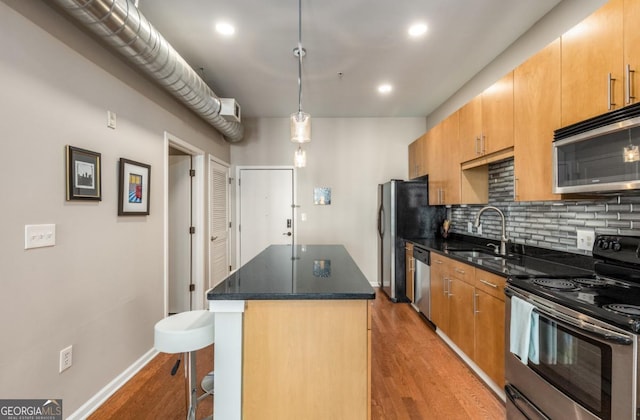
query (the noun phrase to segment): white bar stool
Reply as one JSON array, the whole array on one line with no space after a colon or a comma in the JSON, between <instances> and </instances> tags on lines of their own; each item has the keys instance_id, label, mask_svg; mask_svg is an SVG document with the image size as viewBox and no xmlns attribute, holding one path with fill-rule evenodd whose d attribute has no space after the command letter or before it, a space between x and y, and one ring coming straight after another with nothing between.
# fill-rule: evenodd
<instances>
[{"instance_id":1,"label":"white bar stool","mask_svg":"<svg viewBox=\"0 0 640 420\"><path fill-rule=\"evenodd\" d=\"M196 351L214 343L214 313L207 310L195 310L176 314L168 317L156 323L154 330L154 346L158 351L166 353L185 353L185 374L186 392L187 420L194 420L198 401L197 394Z\"/></svg>"}]
</instances>

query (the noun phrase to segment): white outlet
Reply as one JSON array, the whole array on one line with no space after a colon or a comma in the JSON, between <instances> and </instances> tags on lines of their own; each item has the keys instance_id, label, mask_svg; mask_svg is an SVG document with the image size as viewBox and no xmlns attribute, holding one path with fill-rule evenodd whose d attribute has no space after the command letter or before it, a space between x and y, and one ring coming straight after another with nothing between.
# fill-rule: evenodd
<instances>
[{"instance_id":1,"label":"white outlet","mask_svg":"<svg viewBox=\"0 0 640 420\"><path fill-rule=\"evenodd\" d=\"M107 113L107 127L112 129L116 129L116 125L117 117L116 113L108 110Z\"/></svg>"},{"instance_id":2,"label":"white outlet","mask_svg":"<svg viewBox=\"0 0 640 420\"><path fill-rule=\"evenodd\" d=\"M595 238L595 234L593 230L583 229L577 229L577 248L581 250L592 251L593 245Z\"/></svg>"},{"instance_id":3,"label":"white outlet","mask_svg":"<svg viewBox=\"0 0 640 420\"><path fill-rule=\"evenodd\" d=\"M467 225L467 231L468 233L472 233L473 231L473 224L472 222L468 222Z\"/></svg>"},{"instance_id":4,"label":"white outlet","mask_svg":"<svg viewBox=\"0 0 640 420\"><path fill-rule=\"evenodd\" d=\"M40 225L25 225L25 249L53 246L55 245L55 224L44 224Z\"/></svg>"},{"instance_id":5,"label":"white outlet","mask_svg":"<svg viewBox=\"0 0 640 420\"><path fill-rule=\"evenodd\" d=\"M482 235L482 224L479 224L478 228L477 226L476 232L478 235Z\"/></svg>"},{"instance_id":6,"label":"white outlet","mask_svg":"<svg viewBox=\"0 0 640 420\"><path fill-rule=\"evenodd\" d=\"M72 346L68 346L68 347L60 351L59 370L60 373L72 366Z\"/></svg>"}]
</instances>

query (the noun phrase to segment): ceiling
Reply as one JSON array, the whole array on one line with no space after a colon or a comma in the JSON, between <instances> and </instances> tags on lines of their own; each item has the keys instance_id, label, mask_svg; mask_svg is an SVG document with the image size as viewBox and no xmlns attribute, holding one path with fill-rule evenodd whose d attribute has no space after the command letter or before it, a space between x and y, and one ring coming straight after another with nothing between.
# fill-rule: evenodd
<instances>
[{"instance_id":1,"label":"ceiling","mask_svg":"<svg viewBox=\"0 0 640 420\"><path fill-rule=\"evenodd\" d=\"M318 1L302 0L302 44L308 53L303 60L302 83L302 108L314 117L415 117L428 115L561 1L559 0L323 0ZM298 42L298 0L139 0L139 9L193 68L197 70L218 96L235 98L242 107L242 117L285 117L298 110L298 66L293 51ZM214 25L219 20L230 22L237 28L235 34L227 39L215 32ZM424 22L428 27L427 34L413 40L407 33L408 27L415 22ZM377 87L383 82L394 86L390 94L378 94Z\"/></svg>"}]
</instances>

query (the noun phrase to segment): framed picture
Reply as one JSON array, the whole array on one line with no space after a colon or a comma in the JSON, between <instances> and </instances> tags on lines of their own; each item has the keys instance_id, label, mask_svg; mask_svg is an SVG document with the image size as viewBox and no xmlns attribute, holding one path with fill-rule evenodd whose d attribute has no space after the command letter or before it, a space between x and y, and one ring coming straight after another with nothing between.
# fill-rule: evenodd
<instances>
[{"instance_id":1,"label":"framed picture","mask_svg":"<svg viewBox=\"0 0 640 420\"><path fill-rule=\"evenodd\" d=\"M314 205L331 205L331 187L314 187Z\"/></svg>"},{"instance_id":2,"label":"framed picture","mask_svg":"<svg viewBox=\"0 0 640 420\"><path fill-rule=\"evenodd\" d=\"M145 164L122 158L119 163L119 187L118 210L118 215L149 215L150 193L150 165Z\"/></svg>"},{"instance_id":3,"label":"framed picture","mask_svg":"<svg viewBox=\"0 0 640 420\"><path fill-rule=\"evenodd\" d=\"M68 145L66 147L66 197L67 201L74 200L101 200L101 154Z\"/></svg>"}]
</instances>

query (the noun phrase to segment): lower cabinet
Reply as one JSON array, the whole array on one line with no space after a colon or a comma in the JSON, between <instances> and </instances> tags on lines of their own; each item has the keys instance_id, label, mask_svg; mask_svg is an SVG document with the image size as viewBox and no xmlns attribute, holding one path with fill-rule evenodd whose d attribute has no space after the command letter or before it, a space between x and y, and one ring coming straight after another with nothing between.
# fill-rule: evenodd
<instances>
[{"instance_id":1,"label":"lower cabinet","mask_svg":"<svg viewBox=\"0 0 640 420\"><path fill-rule=\"evenodd\" d=\"M493 274L466 264L432 253L431 258L431 320L444 334L500 387L504 387L504 363L505 359L504 338L504 323L505 307L504 294L505 278Z\"/></svg>"}]
</instances>

